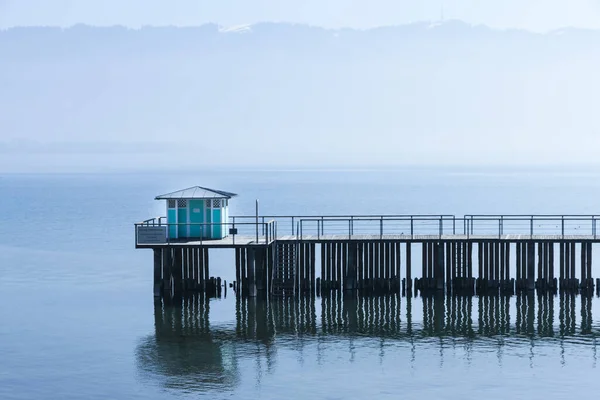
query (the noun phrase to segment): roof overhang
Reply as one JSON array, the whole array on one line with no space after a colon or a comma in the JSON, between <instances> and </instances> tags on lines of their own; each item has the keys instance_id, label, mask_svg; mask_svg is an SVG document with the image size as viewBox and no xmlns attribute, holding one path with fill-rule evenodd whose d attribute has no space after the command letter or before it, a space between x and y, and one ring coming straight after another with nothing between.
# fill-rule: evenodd
<instances>
[{"instance_id":1,"label":"roof overhang","mask_svg":"<svg viewBox=\"0 0 600 400\"><path fill-rule=\"evenodd\" d=\"M233 197L237 196L237 194L220 190L218 190L197 186L192 187L165 194L161 195L155 197L155 200L185 199L229 199Z\"/></svg>"}]
</instances>

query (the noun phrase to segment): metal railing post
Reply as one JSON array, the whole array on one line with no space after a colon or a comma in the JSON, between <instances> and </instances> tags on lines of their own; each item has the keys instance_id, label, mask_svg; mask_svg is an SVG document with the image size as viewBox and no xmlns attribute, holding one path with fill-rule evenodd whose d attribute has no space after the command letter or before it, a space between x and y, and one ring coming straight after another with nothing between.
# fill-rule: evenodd
<instances>
[{"instance_id":1,"label":"metal railing post","mask_svg":"<svg viewBox=\"0 0 600 400\"><path fill-rule=\"evenodd\" d=\"M453 235L457 234L456 233L456 218L457 217L453 216Z\"/></svg>"},{"instance_id":2,"label":"metal railing post","mask_svg":"<svg viewBox=\"0 0 600 400\"><path fill-rule=\"evenodd\" d=\"M533 234L533 222L534 224L533 216L531 216L530 223L530 235L532 238Z\"/></svg>"},{"instance_id":3,"label":"metal railing post","mask_svg":"<svg viewBox=\"0 0 600 400\"><path fill-rule=\"evenodd\" d=\"M564 238L564 216L561 216L561 234L563 240Z\"/></svg>"},{"instance_id":4,"label":"metal railing post","mask_svg":"<svg viewBox=\"0 0 600 400\"><path fill-rule=\"evenodd\" d=\"M411 218L410 223L411 223L410 227L411 235L411 239L413 238L414 234L414 223L413 216L409 217Z\"/></svg>"},{"instance_id":5,"label":"metal railing post","mask_svg":"<svg viewBox=\"0 0 600 400\"><path fill-rule=\"evenodd\" d=\"M498 237L500 240L502 233L502 219L499 219L498 222Z\"/></svg>"},{"instance_id":6,"label":"metal railing post","mask_svg":"<svg viewBox=\"0 0 600 400\"><path fill-rule=\"evenodd\" d=\"M380 239L382 239L383 235L383 215L380 219Z\"/></svg>"},{"instance_id":7,"label":"metal railing post","mask_svg":"<svg viewBox=\"0 0 600 400\"><path fill-rule=\"evenodd\" d=\"M291 219L291 223L292 227L291 225L292 232L292 236L294 236L294 230L295 226L294 221L294 217L292 217ZM297 234L297 231L296 232Z\"/></svg>"},{"instance_id":8,"label":"metal railing post","mask_svg":"<svg viewBox=\"0 0 600 400\"><path fill-rule=\"evenodd\" d=\"M349 223L348 227L349 237L350 239L352 234L351 220L348 220L348 225Z\"/></svg>"}]
</instances>

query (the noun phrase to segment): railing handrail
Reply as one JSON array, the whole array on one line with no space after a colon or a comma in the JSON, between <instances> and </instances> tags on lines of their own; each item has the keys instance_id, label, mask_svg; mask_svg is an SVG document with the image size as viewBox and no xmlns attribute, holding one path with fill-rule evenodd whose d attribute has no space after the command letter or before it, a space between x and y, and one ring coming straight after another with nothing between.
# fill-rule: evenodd
<instances>
[{"instance_id":1,"label":"railing handrail","mask_svg":"<svg viewBox=\"0 0 600 400\"><path fill-rule=\"evenodd\" d=\"M388 235L403 235L413 237L417 235L437 236L441 239L444 236L456 235L456 222L463 222L462 234L469 239L475 236L495 236L499 238L506 234L532 236L541 234L563 238L567 236L589 236L595 240L597 236L597 221L600 217L594 214L582 215L536 214L468 214L461 218L448 214L390 215L370 215L290 216L259 216L258 220L253 216L231 217L229 222L204 222L168 223L165 217L151 218L135 224L136 228L136 244L138 244L137 226L162 226L166 227L189 226L198 226L211 227L215 226L232 227L260 227L262 234L257 237L257 243L271 243L277 239L277 218L291 218L293 222L292 227L292 235L301 240L309 232L310 236L316 228L316 236L320 238L325 235L346 235L350 238L357 234L363 234L376 235L381 239ZM231 234L235 245L235 237L240 236L235 229ZM170 237L168 230L168 242L179 239ZM251 222L244 222L244 218L252 218Z\"/></svg>"},{"instance_id":2,"label":"railing handrail","mask_svg":"<svg viewBox=\"0 0 600 400\"><path fill-rule=\"evenodd\" d=\"M234 228L238 226L262 226L262 235L259 235L257 243L269 244L276 240L277 240L277 221L271 220L257 223L245 222L192 222L178 223L180 222L161 223L161 219L166 217L158 217L143 221L138 223L134 223L135 231L135 241L136 245L145 244L139 241L138 230L139 227L162 227L167 228L183 226L192 226L211 227L218 226ZM170 237L168 229L165 244L175 243L174 242L179 241L179 238ZM235 233L231 233L232 241L235 246L235 236L242 236ZM202 236L196 239L198 239L201 244L209 239L204 239ZM157 225L156 221L160 221Z\"/></svg>"}]
</instances>

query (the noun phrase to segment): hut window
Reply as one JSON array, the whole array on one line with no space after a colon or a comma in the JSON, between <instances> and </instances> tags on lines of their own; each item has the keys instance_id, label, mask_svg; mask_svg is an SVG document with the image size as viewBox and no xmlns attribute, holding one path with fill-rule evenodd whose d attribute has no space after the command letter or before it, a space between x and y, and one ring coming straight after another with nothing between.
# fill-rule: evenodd
<instances>
[{"instance_id":1,"label":"hut window","mask_svg":"<svg viewBox=\"0 0 600 400\"><path fill-rule=\"evenodd\" d=\"M186 208L187 206L187 200L185 199L179 199L178 198L177 203L178 208Z\"/></svg>"},{"instance_id":2,"label":"hut window","mask_svg":"<svg viewBox=\"0 0 600 400\"><path fill-rule=\"evenodd\" d=\"M214 199L213 202L213 208L220 208L221 206L221 200L219 199Z\"/></svg>"},{"instance_id":3,"label":"hut window","mask_svg":"<svg viewBox=\"0 0 600 400\"><path fill-rule=\"evenodd\" d=\"M210 208L211 204L211 200L207 199L205 202L205 204L206 208Z\"/></svg>"},{"instance_id":4,"label":"hut window","mask_svg":"<svg viewBox=\"0 0 600 400\"><path fill-rule=\"evenodd\" d=\"M171 209L175 208L176 203L174 199L169 199L168 202L168 208L172 208Z\"/></svg>"}]
</instances>

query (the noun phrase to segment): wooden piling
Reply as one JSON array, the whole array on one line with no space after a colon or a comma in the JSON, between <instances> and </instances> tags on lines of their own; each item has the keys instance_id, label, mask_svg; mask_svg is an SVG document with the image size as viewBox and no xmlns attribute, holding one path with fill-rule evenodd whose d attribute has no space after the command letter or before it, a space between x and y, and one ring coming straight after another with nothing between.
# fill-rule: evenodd
<instances>
[{"instance_id":1,"label":"wooden piling","mask_svg":"<svg viewBox=\"0 0 600 400\"><path fill-rule=\"evenodd\" d=\"M242 295L247 296L248 292L248 272L247 267L248 251L247 247L241 250L241 279ZM287 255L287 246L282 246L282 252L285 253L280 256L284 259ZM204 275L205 283L208 278L208 275L205 268L205 273ZM286 279L285 275L282 279Z\"/></svg>"},{"instance_id":2,"label":"wooden piling","mask_svg":"<svg viewBox=\"0 0 600 400\"><path fill-rule=\"evenodd\" d=\"M313 295L315 291L316 285L316 244L314 243L309 244L310 258L309 272L310 278L310 291L311 295Z\"/></svg>"},{"instance_id":3,"label":"wooden piling","mask_svg":"<svg viewBox=\"0 0 600 400\"><path fill-rule=\"evenodd\" d=\"M444 276L444 248L443 243L436 243L435 247L436 255L435 277L436 285L436 290L444 290L445 285Z\"/></svg>"},{"instance_id":4,"label":"wooden piling","mask_svg":"<svg viewBox=\"0 0 600 400\"><path fill-rule=\"evenodd\" d=\"M555 277L554 266L554 242L550 242L549 245L548 255L549 265L549 270L548 272L549 276L549 280L551 284L553 289L557 289L556 288L554 281Z\"/></svg>"},{"instance_id":5,"label":"wooden piling","mask_svg":"<svg viewBox=\"0 0 600 400\"><path fill-rule=\"evenodd\" d=\"M510 258L511 244L512 243L509 242L505 243L506 248L505 251L505 281L510 281Z\"/></svg>"},{"instance_id":6,"label":"wooden piling","mask_svg":"<svg viewBox=\"0 0 600 400\"><path fill-rule=\"evenodd\" d=\"M159 248L155 248L153 251L154 260L153 277L153 291L154 297L160 297L162 289L163 284L162 279L163 250Z\"/></svg>"},{"instance_id":7,"label":"wooden piling","mask_svg":"<svg viewBox=\"0 0 600 400\"><path fill-rule=\"evenodd\" d=\"M336 251L336 278L335 287L337 290L341 290L342 286L342 275L342 244L340 243L335 243Z\"/></svg>"},{"instance_id":8,"label":"wooden piling","mask_svg":"<svg viewBox=\"0 0 600 400\"><path fill-rule=\"evenodd\" d=\"M457 275L457 242L451 242L451 273L451 281L453 286L457 286L457 279L456 281Z\"/></svg>"},{"instance_id":9,"label":"wooden piling","mask_svg":"<svg viewBox=\"0 0 600 400\"><path fill-rule=\"evenodd\" d=\"M577 285L576 274L575 272L576 268L576 244L575 242L571 242L571 247L570 254L571 258L570 263L570 269L571 269L570 273L572 282L571 285L570 289L575 289Z\"/></svg>"},{"instance_id":10,"label":"wooden piling","mask_svg":"<svg viewBox=\"0 0 600 400\"><path fill-rule=\"evenodd\" d=\"M592 242L587 242L586 245L587 252L586 265L587 268L586 275L588 279L590 287L593 286L592 265L592 255L593 247Z\"/></svg>"},{"instance_id":11,"label":"wooden piling","mask_svg":"<svg viewBox=\"0 0 600 400\"><path fill-rule=\"evenodd\" d=\"M395 284L396 292L400 292L401 272L401 246L400 242L396 242L395 245Z\"/></svg>"},{"instance_id":12,"label":"wooden piling","mask_svg":"<svg viewBox=\"0 0 600 400\"><path fill-rule=\"evenodd\" d=\"M559 247L559 266L560 270L559 275L560 289L563 290L564 288L566 276L566 262L565 264L566 256L566 247L564 242L560 242Z\"/></svg>"},{"instance_id":13,"label":"wooden piling","mask_svg":"<svg viewBox=\"0 0 600 400\"><path fill-rule=\"evenodd\" d=\"M499 285L500 279L501 281L500 266L500 243L501 242L498 241L494 242L494 287L497 289Z\"/></svg>"},{"instance_id":14,"label":"wooden piling","mask_svg":"<svg viewBox=\"0 0 600 400\"><path fill-rule=\"evenodd\" d=\"M353 291L357 289L357 259L358 247L356 243L348 243L347 264L347 271L346 278L344 282L344 290L349 291Z\"/></svg>"},{"instance_id":15,"label":"wooden piling","mask_svg":"<svg viewBox=\"0 0 600 400\"><path fill-rule=\"evenodd\" d=\"M256 272L256 257L257 259L256 249L252 248L248 249L247 270L248 277L247 279L248 283L248 287L247 296L252 297L257 297Z\"/></svg>"},{"instance_id":16,"label":"wooden piling","mask_svg":"<svg viewBox=\"0 0 600 400\"><path fill-rule=\"evenodd\" d=\"M395 267L393 264L395 257L393 253L394 247L392 243L388 242L386 245L386 282L385 286L388 293L392 288L392 278Z\"/></svg>"},{"instance_id":17,"label":"wooden piling","mask_svg":"<svg viewBox=\"0 0 600 400\"><path fill-rule=\"evenodd\" d=\"M517 287L520 288L522 277L521 262L521 258L522 246L520 242L516 242L516 271Z\"/></svg>"},{"instance_id":18,"label":"wooden piling","mask_svg":"<svg viewBox=\"0 0 600 400\"><path fill-rule=\"evenodd\" d=\"M447 241L449 242L446 242L446 248L445 253L446 257L445 264L445 281L448 288L449 289L451 289L453 284L452 279L452 272L451 265L452 251L451 242Z\"/></svg>"},{"instance_id":19,"label":"wooden piling","mask_svg":"<svg viewBox=\"0 0 600 400\"><path fill-rule=\"evenodd\" d=\"M587 247L586 245L583 241L580 248L580 276L582 288L584 286L586 281L587 267L587 251Z\"/></svg>"},{"instance_id":20,"label":"wooden piling","mask_svg":"<svg viewBox=\"0 0 600 400\"><path fill-rule=\"evenodd\" d=\"M527 242L527 290L534 290L535 288L535 242Z\"/></svg>"},{"instance_id":21,"label":"wooden piling","mask_svg":"<svg viewBox=\"0 0 600 400\"><path fill-rule=\"evenodd\" d=\"M406 282L407 296L410 297L410 294L412 290L412 283L411 266L412 262L411 247L411 243L406 243Z\"/></svg>"},{"instance_id":22,"label":"wooden piling","mask_svg":"<svg viewBox=\"0 0 600 400\"><path fill-rule=\"evenodd\" d=\"M427 277L428 273L428 256L429 258L428 243L423 241L422 246L422 278L424 281Z\"/></svg>"},{"instance_id":23,"label":"wooden piling","mask_svg":"<svg viewBox=\"0 0 600 400\"><path fill-rule=\"evenodd\" d=\"M522 248L522 253L521 255L522 259L521 266L522 272L521 270L522 280L522 289L526 289L527 287L528 273L528 247L526 243L522 242L521 244Z\"/></svg>"},{"instance_id":24,"label":"wooden piling","mask_svg":"<svg viewBox=\"0 0 600 400\"><path fill-rule=\"evenodd\" d=\"M466 256L467 258L467 273L466 277L470 280L474 279L473 278L473 243L468 241L467 246Z\"/></svg>"},{"instance_id":25,"label":"wooden piling","mask_svg":"<svg viewBox=\"0 0 600 400\"><path fill-rule=\"evenodd\" d=\"M183 253L182 248L174 248L174 264L172 272L173 280L173 294L177 296L181 295L182 291L182 275Z\"/></svg>"},{"instance_id":26,"label":"wooden piling","mask_svg":"<svg viewBox=\"0 0 600 400\"><path fill-rule=\"evenodd\" d=\"M428 242L428 258L427 269L428 281L431 282L434 278L434 273L435 251L435 243L433 242ZM429 282L428 288L432 288L430 283Z\"/></svg>"}]
</instances>

